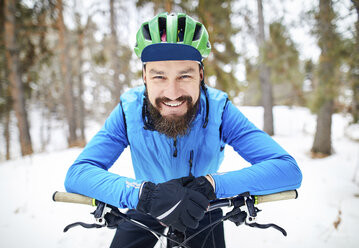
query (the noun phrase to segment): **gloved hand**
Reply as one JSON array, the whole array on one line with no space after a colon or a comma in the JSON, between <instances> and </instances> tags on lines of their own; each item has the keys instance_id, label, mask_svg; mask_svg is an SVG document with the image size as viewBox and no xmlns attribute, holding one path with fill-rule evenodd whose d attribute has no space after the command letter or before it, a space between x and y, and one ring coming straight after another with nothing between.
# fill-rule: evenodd
<instances>
[{"instance_id":1,"label":"gloved hand","mask_svg":"<svg viewBox=\"0 0 359 248\"><path fill-rule=\"evenodd\" d=\"M139 212L147 213L156 218L165 225L170 226L179 231L184 232L187 227L194 229L198 227L200 221L204 215L209 203L205 196L198 192L184 187L184 185L194 178L189 177L174 179L163 183L155 184L151 182L147 182L143 185L138 204L136 208Z\"/></svg>"},{"instance_id":2,"label":"gloved hand","mask_svg":"<svg viewBox=\"0 0 359 248\"><path fill-rule=\"evenodd\" d=\"M209 200L213 200L217 198L216 197L213 186L212 185L206 178L205 176L201 176L196 178L192 177L192 180L188 182L185 186L185 187L201 193Z\"/></svg>"}]
</instances>

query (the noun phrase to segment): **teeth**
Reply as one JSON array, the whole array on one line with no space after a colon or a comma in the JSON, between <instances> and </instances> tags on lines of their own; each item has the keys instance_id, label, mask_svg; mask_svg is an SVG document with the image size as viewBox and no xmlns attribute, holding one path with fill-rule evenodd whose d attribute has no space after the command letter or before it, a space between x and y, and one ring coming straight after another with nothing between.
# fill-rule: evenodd
<instances>
[{"instance_id":1,"label":"teeth","mask_svg":"<svg viewBox=\"0 0 359 248\"><path fill-rule=\"evenodd\" d=\"M174 103L170 103L162 102L166 105L172 107L176 107L182 104L184 102Z\"/></svg>"}]
</instances>

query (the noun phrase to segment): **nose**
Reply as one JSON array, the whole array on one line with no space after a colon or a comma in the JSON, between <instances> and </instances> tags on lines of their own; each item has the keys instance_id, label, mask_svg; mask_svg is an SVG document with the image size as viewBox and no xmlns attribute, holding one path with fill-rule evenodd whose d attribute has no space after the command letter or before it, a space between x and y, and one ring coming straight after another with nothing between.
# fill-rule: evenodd
<instances>
[{"instance_id":1,"label":"nose","mask_svg":"<svg viewBox=\"0 0 359 248\"><path fill-rule=\"evenodd\" d=\"M168 84L164 93L164 96L172 100L175 100L181 96L181 91L179 83L174 80L170 80Z\"/></svg>"}]
</instances>

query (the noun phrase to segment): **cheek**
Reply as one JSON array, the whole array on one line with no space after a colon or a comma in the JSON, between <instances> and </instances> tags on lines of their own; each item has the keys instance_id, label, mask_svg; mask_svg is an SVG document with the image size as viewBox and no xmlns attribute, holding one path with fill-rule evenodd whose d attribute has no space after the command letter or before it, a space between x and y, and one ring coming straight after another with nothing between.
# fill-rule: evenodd
<instances>
[{"instance_id":1,"label":"cheek","mask_svg":"<svg viewBox=\"0 0 359 248\"><path fill-rule=\"evenodd\" d=\"M200 89L198 85L195 85L197 86L191 88L190 91L189 91L194 103L198 100L200 93Z\"/></svg>"},{"instance_id":2,"label":"cheek","mask_svg":"<svg viewBox=\"0 0 359 248\"><path fill-rule=\"evenodd\" d=\"M146 83L146 90L147 94L147 98L153 105L153 99L155 98L154 95L152 88L153 87L149 87L148 83Z\"/></svg>"},{"instance_id":3,"label":"cheek","mask_svg":"<svg viewBox=\"0 0 359 248\"><path fill-rule=\"evenodd\" d=\"M149 86L151 87L147 87L147 89L148 99L153 106L156 106L156 99L160 97L162 97L161 94L161 89L155 88L157 87Z\"/></svg>"},{"instance_id":4,"label":"cheek","mask_svg":"<svg viewBox=\"0 0 359 248\"><path fill-rule=\"evenodd\" d=\"M152 105L155 105L155 101L156 97L153 93L149 92L148 93L148 98Z\"/></svg>"}]
</instances>

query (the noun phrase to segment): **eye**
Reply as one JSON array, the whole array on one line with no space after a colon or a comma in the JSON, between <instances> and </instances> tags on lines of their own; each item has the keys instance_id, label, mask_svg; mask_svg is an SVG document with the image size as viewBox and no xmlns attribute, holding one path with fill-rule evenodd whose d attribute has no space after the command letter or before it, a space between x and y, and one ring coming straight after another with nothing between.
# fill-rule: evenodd
<instances>
[{"instance_id":1,"label":"eye","mask_svg":"<svg viewBox=\"0 0 359 248\"><path fill-rule=\"evenodd\" d=\"M182 75L181 74L180 79L188 79L192 77L189 75Z\"/></svg>"},{"instance_id":2,"label":"eye","mask_svg":"<svg viewBox=\"0 0 359 248\"><path fill-rule=\"evenodd\" d=\"M153 76L153 79L164 79L164 76L156 75L157 76Z\"/></svg>"}]
</instances>

